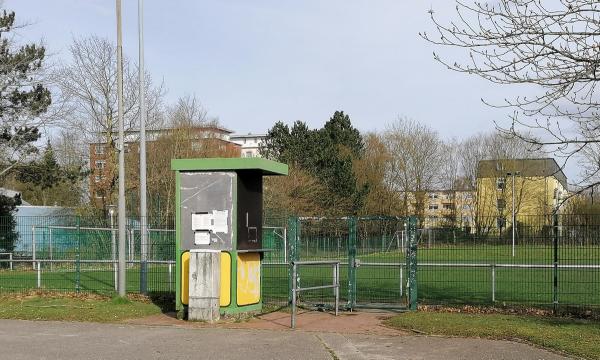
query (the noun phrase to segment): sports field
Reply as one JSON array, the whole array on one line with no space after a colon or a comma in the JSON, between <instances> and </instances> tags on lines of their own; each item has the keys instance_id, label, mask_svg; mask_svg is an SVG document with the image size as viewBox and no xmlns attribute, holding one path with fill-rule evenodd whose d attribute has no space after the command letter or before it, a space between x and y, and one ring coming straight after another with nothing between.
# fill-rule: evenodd
<instances>
[{"instance_id":1,"label":"sports field","mask_svg":"<svg viewBox=\"0 0 600 360\"><path fill-rule=\"evenodd\" d=\"M553 248L543 246L517 246L514 258L510 246L462 246L418 248L418 292L420 304L493 304L492 291L495 297L495 304L507 304L541 306L548 306L552 304L554 292ZM358 249L357 259L362 263L356 270L357 304L384 304L405 305L407 272L404 255L398 251L370 253ZM561 246L558 251L559 267L557 272L559 304L583 307L600 307L600 246ZM288 266L282 261L277 263L278 254L273 254L266 259L263 268L263 291L265 301L286 303L288 294ZM109 293L114 291L114 274L111 269L82 265L79 275L79 290ZM43 265L41 273L41 289L75 291L78 277L74 267L49 269L48 265ZM37 272L33 270L5 270L0 270L0 291L20 291L37 288ZM148 291L168 292L175 290L175 266L171 266L171 280L169 276L168 266L163 264L153 264L148 267ZM332 270L327 265L300 269L300 287L328 284L332 281ZM301 260L338 259L342 262L340 278L341 282L340 294L343 301L348 299L348 273L347 256L338 257L336 253L324 253ZM322 302L330 302L334 299L332 290L322 290L303 294L302 298ZM134 267L127 270L127 289L133 292L139 291L139 268Z\"/></svg>"},{"instance_id":2,"label":"sports field","mask_svg":"<svg viewBox=\"0 0 600 360\"><path fill-rule=\"evenodd\" d=\"M114 293L114 274L113 269L83 266L79 273L72 267L55 268L51 272L48 266L42 266L40 288L47 290L76 291L79 283L79 290L107 294ZM38 273L34 270L22 270L16 269L12 271L5 269L0 271L0 292L29 290L37 288L38 280ZM167 292L175 290L175 265L172 266L172 272L170 281L168 266L161 264L148 265L147 283L149 292ZM127 292L140 292L140 274L139 267L127 268Z\"/></svg>"},{"instance_id":3,"label":"sports field","mask_svg":"<svg viewBox=\"0 0 600 360\"><path fill-rule=\"evenodd\" d=\"M505 304L548 306L552 304L554 295L554 251L552 247L535 245L515 247L515 257L512 256L512 247L508 245L463 245L419 248L417 252L418 264L417 278L419 303L444 304ZM600 246L562 246L558 248L557 293L559 304L589 307L600 307ZM397 252L381 252L362 255L359 247L357 258L362 263L357 269L357 303L406 303L400 296L406 294L406 274L404 254ZM283 265L272 265L266 264L264 274L265 297L285 300L287 288L287 268ZM331 281L331 271L325 267L301 269L300 286L312 286ZM348 265L341 265L341 296L347 299ZM335 259L336 254L321 252L318 256L304 257L300 260ZM333 298L329 292L317 292L305 297L329 301ZM347 264L347 257L338 257L343 264ZM401 277L403 288L401 292Z\"/></svg>"}]
</instances>

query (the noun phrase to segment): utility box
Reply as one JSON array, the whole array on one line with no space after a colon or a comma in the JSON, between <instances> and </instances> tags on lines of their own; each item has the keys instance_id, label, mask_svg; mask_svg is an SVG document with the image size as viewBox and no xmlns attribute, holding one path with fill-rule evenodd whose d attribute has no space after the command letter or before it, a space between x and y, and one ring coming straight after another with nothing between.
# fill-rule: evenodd
<instances>
[{"instance_id":1,"label":"utility box","mask_svg":"<svg viewBox=\"0 0 600 360\"><path fill-rule=\"evenodd\" d=\"M262 306L261 279L261 261L264 250L262 246L263 176L288 174L288 167L284 164L260 158L211 158L207 159L173 159L170 167L176 172L176 257L177 261L176 296L176 306L179 313L191 315L189 319L214 321L214 294L218 292L219 314L229 314L260 310ZM215 278L220 286L215 287Z\"/></svg>"}]
</instances>

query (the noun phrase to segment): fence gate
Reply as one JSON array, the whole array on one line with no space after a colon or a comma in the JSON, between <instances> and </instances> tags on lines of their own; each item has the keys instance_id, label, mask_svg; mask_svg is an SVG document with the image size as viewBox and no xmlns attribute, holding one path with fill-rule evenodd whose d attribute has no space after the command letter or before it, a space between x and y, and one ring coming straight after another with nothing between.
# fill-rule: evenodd
<instances>
[{"instance_id":1,"label":"fence gate","mask_svg":"<svg viewBox=\"0 0 600 360\"><path fill-rule=\"evenodd\" d=\"M413 268L416 268L416 247L409 244L415 243L415 222L413 218L373 217L347 217L343 218L289 218L287 230L288 261L309 261L336 260L341 262L340 281L340 296L343 306L350 309L361 307L384 308L409 308L409 293L413 292L416 305L416 270L411 271L409 259L413 259ZM320 286L327 285L331 280L329 268L311 267L302 269L298 279L298 287ZM332 305L333 295L329 290L303 293L299 301L319 307Z\"/></svg>"}]
</instances>

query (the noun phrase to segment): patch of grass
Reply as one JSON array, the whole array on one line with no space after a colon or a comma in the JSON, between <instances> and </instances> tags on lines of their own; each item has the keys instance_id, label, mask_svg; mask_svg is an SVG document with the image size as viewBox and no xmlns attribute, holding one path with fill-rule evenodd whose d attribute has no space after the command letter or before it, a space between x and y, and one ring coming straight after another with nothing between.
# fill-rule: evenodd
<instances>
[{"instance_id":1,"label":"patch of grass","mask_svg":"<svg viewBox=\"0 0 600 360\"><path fill-rule=\"evenodd\" d=\"M116 322L161 313L160 307L147 301L134 300L118 297L112 299L93 296L87 298L83 296L75 296L71 297L66 294L61 295L55 294L35 295L10 297L6 296L0 298L0 318L7 319L40 320L74 321L97 322Z\"/></svg>"},{"instance_id":2,"label":"patch of grass","mask_svg":"<svg viewBox=\"0 0 600 360\"><path fill-rule=\"evenodd\" d=\"M600 322L588 320L578 320L574 319L494 314L471 314L427 312L410 312L398 315L386 321L387 325L399 329L434 335L439 335L465 337L476 337L493 339L516 340L522 340L546 348L589 359L600 359Z\"/></svg>"}]
</instances>

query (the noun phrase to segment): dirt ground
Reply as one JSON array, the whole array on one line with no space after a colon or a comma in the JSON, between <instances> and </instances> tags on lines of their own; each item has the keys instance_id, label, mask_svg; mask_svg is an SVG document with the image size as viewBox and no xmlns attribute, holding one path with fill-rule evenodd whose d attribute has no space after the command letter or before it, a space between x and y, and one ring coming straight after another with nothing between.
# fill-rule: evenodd
<instances>
[{"instance_id":1,"label":"dirt ground","mask_svg":"<svg viewBox=\"0 0 600 360\"><path fill-rule=\"evenodd\" d=\"M310 311L299 311L297 318L296 331L326 332L352 334L381 335L395 336L408 334L401 331L384 326L383 321L393 316L395 313L369 312L340 312L338 316L326 312ZM217 324L210 324L177 320L174 314L163 314L127 321L128 324L157 326L164 325L192 328L222 328L268 330L291 330L291 314L286 312L272 312L247 319L225 319Z\"/></svg>"}]
</instances>

